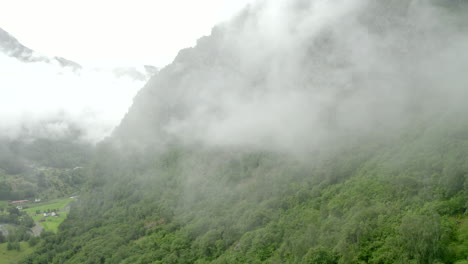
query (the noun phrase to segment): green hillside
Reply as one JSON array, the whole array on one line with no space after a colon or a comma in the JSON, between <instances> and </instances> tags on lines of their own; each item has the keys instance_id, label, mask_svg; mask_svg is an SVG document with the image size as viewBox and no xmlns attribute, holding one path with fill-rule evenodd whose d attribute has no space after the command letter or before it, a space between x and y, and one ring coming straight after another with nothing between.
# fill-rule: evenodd
<instances>
[{"instance_id":1,"label":"green hillside","mask_svg":"<svg viewBox=\"0 0 468 264\"><path fill-rule=\"evenodd\" d=\"M103 153L93 169L101 176L90 184L90 191L72 211L56 237L50 238L24 263L47 263L38 261L41 257L49 263L191 263L433 263L452 263L468 259L467 212L468 127L446 122L442 131L436 126L385 143L354 146L331 157L316 157L317 162L305 162L272 153L213 150L198 150L175 147L163 154L143 157L121 155L126 163L108 159L108 153Z\"/></svg>"},{"instance_id":2,"label":"green hillside","mask_svg":"<svg viewBox=\"0 0 468 264\"><path fill-rule=\"evenodd\" d=\"M64 209L74 200L71 198L65 198L63 199L59 199L44 203L34 204L33 206L29 206L27 209L23 210L30 215L34 221L39 223L43 228L44 231L56 232L58 231L58 227L64 220L68 214L68 210ZM52 216L44 217L43 213L52 212L56 212L57 216Z\"/></svg>"}]
</instances>

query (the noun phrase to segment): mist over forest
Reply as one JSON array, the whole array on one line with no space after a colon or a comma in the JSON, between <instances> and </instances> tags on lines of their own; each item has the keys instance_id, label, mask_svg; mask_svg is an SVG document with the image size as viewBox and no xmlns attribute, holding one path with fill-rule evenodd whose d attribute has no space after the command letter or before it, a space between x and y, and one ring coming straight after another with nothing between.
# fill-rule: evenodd
<instances>
[{"instance_id":1,"label":"mist over forest","mask_svg":"<svg viewBox=\"0 0 468 264\"><path fill-rule=\"evenodd\" d=\"M230 22L215 27L211 36L199 39L197 47L182 50L173 63L156 76L139 92L134 105L115 134L134 133L126 135L128 141L145 139L149 141L179 140L185 143L201 143L210 146L247 146L267 150L307 151L326 146L329 141L347 141L370 134L393 134L416 122L430 120L464 105L462 98L466 95L466 78L463 73L468 60L464 51L468 43L463 11L423 1L390 1L386 4L369 1L281 1L277 3L259 3L245 10Z\"/></svg>"},{"instance_id":2,"label":"mist over forest","mask_svg":"<svg viewBox=\"0 0 468 264\"><path fill-rule=\"evenodd\" d=\"M116 86L106 86L108 79L89 71L75 78L75 73L65 72L57 78L44 77L44 71L9 55L0 65L16 65L28 78L0 78L0 84L19 88L36 83L30 76L52 80L50 90L38 86L37 93L59 102L43 108L38 95L16 106L0 105L1 135L9 139L0 143L0 200L44 198L52 200L68 196L77 197L57 227L29 237L25 235L39 216L12 209L1 210L0 219L18 227L17 235L4 238L13 251L27 241L30 252L22 254L17 263L325 263L468 263L468 107L465 101L468 95L468 2L457 0L382 0L283 0L253 2L229 20L214 26L210 35L199 38L195 46L181 50L172 63L158 71L153 67L146 68L149 77L130 103L134 87L143 79L119 79L120 70L109 79L116 81ZM60 97L64 86L78 93ZM90 102L88 116L82 103ZM64 108L57 119L55 109ZM7 113L12 109L21 109L13 114Z\"/></svg>"}]
</instances>

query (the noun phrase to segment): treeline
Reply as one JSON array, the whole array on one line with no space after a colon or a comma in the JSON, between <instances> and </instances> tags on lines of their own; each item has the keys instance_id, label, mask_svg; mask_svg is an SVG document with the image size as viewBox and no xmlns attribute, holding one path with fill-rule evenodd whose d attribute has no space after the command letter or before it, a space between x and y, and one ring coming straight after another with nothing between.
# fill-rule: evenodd
<instances>
[{"instance_id":1,"label":"treeline","mask_svg":"<svg viewBox=\"0 0 468 264\"><path fill-rule=\"evenodd\" d=\"M57 235L48 237L23 263L282 263L462 263L468 259L466 242L468 234L467 205L468 127L454 119L418 127L389 140L365 140L333 152L297 157L267 152L185 148L174 145L163 153L148 151L143 153L119 155L110 147L102 147L92 171L87 193L80 197L81 202L75 205Z\"/></svg>"},{"instance_id":2,"label":"treeline","mask_svg":"<svg viewBox=\"0 0 468 264\"><path fill-rule=\"evenodd\" d=\"M92 158L93 146L77 140L73 138L65 138L63 139L37 139L30 141L23 139L14 140L0 139L0 200L12 200L33 199L38 197L50 199L66 196L77 192L86 179L86 172L81 168L88 164Z\"/></svg>"},{"instance_id":3,"label":"treeline","mask_svg":"<svg viewBox=\"0 0 468 264\"><path fill-rule=\"evenodd\" d=\"M81 187L86 181L87 174L86 170L81 168L71 169L42 168L22 174L10 175L0 172L0 200L21 200L25 199L32 200L39 197L42 199L53 199L70 195L74 193L78 193Z\"/></svg>"},{"instance_id":4,"label":"treeline","mask_svg":"<svg viewBox=\"0 0 468 264\"><path fill-rule=\"evenodd\" d=\"M0 208L0 223L12 224L25 227L30 228L34 226L34 222L32 218L25 212L19 210L15 207L11 207L7 208Z\"/></svg>"},{"instance_id":5,"label":"treeline","mask_svg":"<svg viewBox=\"0 0 468 264\"><path fill-rule=\"evenodd\" d=\"M3 229L8 230L8 235L5 235L0 229L0 243L7 243L7 250L20 250L20 246L19 242L24 241L31 241L31 244L37 245L38 239L33 237L30 228L34 226L34 220L25 212L21 212L15 207L11 207L7 209L0 208L0 222L3 226Z\"/></svg>"},{"instance_id":6,"label":"treeline","mask_svg":"<svg viewBox=\"0 0 468 264\"><path fill-rule=\"evenodd\" d=\"M12 140L4 138L0 138L0 170L7 174L14 175L28 173L36 167L46 167L62 169L68 168L72 168L86 164L91 159L93 147L89 143L83 142L74 136L61 139L54 139L40 138L31 140L23 139Z\"/></svg>"}]
</instances>

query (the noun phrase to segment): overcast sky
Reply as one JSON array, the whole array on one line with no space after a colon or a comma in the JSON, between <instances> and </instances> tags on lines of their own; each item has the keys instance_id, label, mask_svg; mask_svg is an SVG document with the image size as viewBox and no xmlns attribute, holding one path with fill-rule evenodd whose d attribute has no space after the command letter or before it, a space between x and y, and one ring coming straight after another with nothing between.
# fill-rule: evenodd
<instances>
[{"instance_id":1,"label":"overcast sky","mask_svg":"<svg viewBox=\"0 0 468 264\"><path fill-rule=\"evenodd\" d=\"M160 67L170 63L179 50L186 47L193 46L199 37L209 34L211 29L215 24L228 19L253 0L88 0L0 0L0 26L20 40L24 45L47 55L58 55L83 64L114 66L120 66L148 64Z\"/></svg>"}]
</instances>

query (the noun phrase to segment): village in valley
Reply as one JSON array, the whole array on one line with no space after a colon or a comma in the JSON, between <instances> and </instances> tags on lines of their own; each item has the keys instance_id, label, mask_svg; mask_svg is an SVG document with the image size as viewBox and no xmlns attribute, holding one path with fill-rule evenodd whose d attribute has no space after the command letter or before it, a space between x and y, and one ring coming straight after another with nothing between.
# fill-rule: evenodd
<instances>
[{"instance_id":1,"label":"village in valley","mask_svg":"<svg viewBox=\"0 0 468 264\"><path fill-rule=\"evenodd\" d=\"M0 264L16 263L35 249L45 237L52 235L58 232L58 228L62 222L66 219L72 202L78 199L78 185L71 185L74 179L81 176L81 170L58 169L50 168L45 170L39 169L31 171L23 175L9 175L0 169Z\"/></svg>"},{"instance_id":2,"label":"village in valley","mask_svg":"<svg viewBox=\"0 0 468 264\"><path fill-rule=\"evenodd\" d=\"M37 198L30 200L0 201L0 259L9 259L10 255L25 254L34 248L39 238L44 233L56 233L60 224L64 221L69 211L70 203L78 198L75 196L47 201Z\"/></svg>"},{"instance_id":3,"label":"village in valley","mask_svg":"<svg viewBox=\"0 0 468 264\"><path fill-rule=\"evenodd\" d=\"M36 210L35 215L42 215L45 217L53 216L54 217L58 217L60 216L58 212L61 210L57 209L50 209L48 208L47 210L42 212L40 209ZM16 208L19 210L22 210L30 207L28 205L32 202L28 200L19 200L17 201L8 201L10 205L15 206L16 204ZM41 201L41 199L40 198L36 198L34 201L34 203L40 203ZM44 222L45 220L46 219L42 219L38 221L40 222Z\"/></svg>"}]
</instances>

